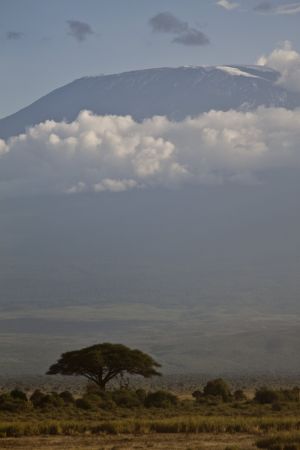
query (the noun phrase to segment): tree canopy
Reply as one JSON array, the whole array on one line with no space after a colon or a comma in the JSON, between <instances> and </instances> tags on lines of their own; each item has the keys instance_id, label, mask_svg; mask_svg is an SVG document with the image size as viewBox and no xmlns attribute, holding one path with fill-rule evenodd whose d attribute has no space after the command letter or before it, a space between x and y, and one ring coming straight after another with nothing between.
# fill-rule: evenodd
<instances>
[{"instance_id":1,"label":"tree canopy","mask_svg":"<svg viewBox=\"0 0 300 450\"><path fill-rule=\"evenodd\" d=\"M107 384L115 378L122 377L126 374L133 375L139 375L148 378L155 376L161 375L156 369L161 367L151 356L136 349L131 349L124 345L120 344L103 343L77 350L63 353L57 362L50 367L47 374L52 375L56 374L82 376L96 383L101 389L105 389Z\"/></svg>"}]
</instances>

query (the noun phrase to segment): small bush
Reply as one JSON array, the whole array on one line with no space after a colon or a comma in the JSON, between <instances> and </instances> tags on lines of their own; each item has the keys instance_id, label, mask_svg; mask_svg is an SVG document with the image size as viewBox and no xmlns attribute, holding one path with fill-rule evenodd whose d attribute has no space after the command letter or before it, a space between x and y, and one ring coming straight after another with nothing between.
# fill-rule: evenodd
<instances>
[{"instance_id":1,"label":"small bush","mask_svg":"<svg viewBox=\"0 0 300 450\"><path fill-rule=\"evenodd\" d=\"M254 400L258 403L265 404L269 404L281 402L300 402L300 390L297 386L291 389L285 389L275 390L268 388L264 386L257 390L255 396Z\"/></svg>"},{"instance_id":2,"label":"small bush","mask_svg":"<svg viewBox=\"0 0 300 450\"><path fill-rule=\"evenodd\" d=\"M232 395L230 391L230 389L226 382L221 378L209 381L208 382L204 388L203 392L206 397L215 397L220 398L225 402L229 401L232 399Z\"/></svg>"},{"instance_id":3,"label":"small bush","mask_svg":"<svg viewBox=\"0 0 300 450\"><path fill-rule=\"evenodd\" d=\"M27 395L22 391L19 389L15 389L10 392L10 397L16 400L20 400L25 402L29 399L27 399Z\"/></svg>"},{"instance_id":4,"label":"small bush","mask_svg":"<svg viewBox=\"0 0 300 450\"><path fill-rule=\"evenodd\" d=\"M91 382L87 383L85 392L87 395L91 394L100 396L101 397L106 394L106 391L101 390L95 383Z\"/></svg>"},{"instance_id":5,"label":"small bush","mask_svg":"<svg viewBox=\"0 0 300 450\"><path fill-rule=\"evenodd\" d=\"M241 389L239 389L235 391L233 395L235 401L243 401L247 399L247 398L243 390Z\"/></svg>"},{"instance_id":6,"label":"small bush","mask_svg":"<svg viewBox=\"0 0 300 450\"><path fill-rule=\"evenodd\" d=\"M64 406L64 402L63 399L60 398L58 394L53 393L51 394L47 394L42 398L39 406L42 408L49 408L53 407L55 408Z\"/></svg>"},{"instance_id":7,"label":"small bush","mask_svg":"<svg viewBox=\"0 0 300 450\"><path fill-rule=\"evenodd\" d=\"M255 394L254 401L261 404L271 404L279 401L279 395L277 391L270 389L266 387L262 387L258 389L257 389Z\"/></svg>"},{"instance_id":8,"label":"small bush","mask_svg":"<svg viewBox=\"0 0 300 450\"><path fill-rule=\"evenodd\" d=\"M39 407L42 399L43 398L45 394L40 391L41 390L36 389L33 393L30 398L30 400L34 407Z\"/></svg>"},{"instance_id":9,"label":"small bush","mask_svg":"<svg viewBox=\"0 0 300 450\"><path fill-rule=\"evenodd\" d=\"M50 394L45 394L43 393L39 390L35 390L33 394L31 395L30 400L34 407L37 408L56 408L64 406L65 404L64 400L60 396L60 395L54 392Z\"/></svg>"},{"instance_id":10,"label":"small bush","mask_svg":"<svg viewBox=\"0 0 300 450\"><path fill-rule=\"evenodd\" d=\"M0 411L3 411L15 413L22 411L27 408L27 402L23 402L25 401L23 400L11 398L10 394L5 393L7 394L2 394L0 397Z\"/></svg>"},{"instance_id":11,"label":"small bush","mask_svg":"<svg viewBox=\"0 0 300 450\"><path fill-rule=\"evenodd\" d=\"M75 402L75 400L71 392L67 391L64 391L60 393L59 396L64 402L66 404L74 404Z\"/></svg>"},{"instance_id":12,"label":"small bush","mask_svg":"<svg viewBox=\"0 0 300 450\"><path fill-rule=\"evenodd\" d=\"M142 403L136 392L134 391L122 389L121 390L117 390L112 392L112 398L116 405L121 407L130 408L138 407L142 405Z\"/></svg>"},{"instance_id":13,"label":"small bush","mask_svg":"<svg viewBox=\"0 0 300 450\"><path fill-rule=\"evenodd\" d=\"M91 402L84 398L79 398L81 399L77 399L75 403L78 408L85 410L89 410L93 409L93 406Z\"/></svg>"},{"instance_id":14,"label":"small bush","mask_svg":"<svg viewBox=\"0 0 300 450\"><path fill-rule=\"evenodd\" d=\"M197 403L198 402L202 400L203 398L203 392L199 390L195 390L192 394L192 395L195 399Z\"/></svg>"},{"instance_id":15,"label":"small bush","mask_svg":"<svg viewBox=\"0 0 300 450\"><path fill-rule=\"evenodd\" d=\"M144 404L145 400L147 396L147 392L143 389L138 389L137 391L136 389L136 394L142 404Z\"/></svg>"},{"instance_id":16,"label":"small bush","mask_svg":"<svg viewBox=\"0 0 300 450\"><path fill-rule=\"evenodd\" d=\"M282 405L278 402L276 402L272 404L272 411L281 411L282 409Z\"/></svg>"},{"instance_id":17,"label":"small bush","mask_svg":"<svg viewBox=\"0 0 300 450\"><path fill-rule=\"evenodd\" d=\"M146 407L150 407L167 408L176 406L178 404L178 400L176 396L168 392L162 391L155 391L157 392L149 393L147 396L144 403Z\"/></svg>"},{"instance_id":18,"label":"small bush","mask_svg":"<svg viewBox=\"0 0 300 450\"><path fill-rule=\"evenodd\" d=\"M100 390L92 390L92 389L83 395L82 399L87 402L90 406L91 409L100 409L109 410L113 409L116 405L116 404L113 400L111 392Z\"/></svg>"}]
</instances>

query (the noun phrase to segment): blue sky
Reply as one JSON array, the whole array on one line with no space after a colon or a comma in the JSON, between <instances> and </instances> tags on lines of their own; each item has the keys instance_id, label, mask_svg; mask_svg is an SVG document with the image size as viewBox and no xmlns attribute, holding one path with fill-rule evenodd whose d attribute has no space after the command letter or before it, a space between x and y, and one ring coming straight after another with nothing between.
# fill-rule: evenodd
<instances>
[{"instance_id":1,"label":"blue sky","mask_svg":"<svg viewBox=\"0 0 300 450\"><path fill-rule=\"evenodd\" d=\"M227 9L217 4L218 0L151 0L50 0L0 0L0 25L1 67L0 76L1 96L0 117L14 112L55 88L82 76L116 72L151 67L167 66L254 63L261 54L268 53L282 41L289 40L299 50L300 35L299 26L300 15L297 10L298 1L283 1L263 2L252 0L234 0L227 2L233 9ZM168 12L181 22L188 23L188 27L201 31L211 42L206 45L184 45L172 42L175 36L165 32L154 32L148 21L160 12ZM91 32L84 35L84 39L80 41L70 34L70 25L69 21L78 21L90 27ZM294 13L282 14L278 8L284 6L292 6ZM253 10L256 6L263 4L269 7L263 14Z\"/></svg>"}]
</instances>

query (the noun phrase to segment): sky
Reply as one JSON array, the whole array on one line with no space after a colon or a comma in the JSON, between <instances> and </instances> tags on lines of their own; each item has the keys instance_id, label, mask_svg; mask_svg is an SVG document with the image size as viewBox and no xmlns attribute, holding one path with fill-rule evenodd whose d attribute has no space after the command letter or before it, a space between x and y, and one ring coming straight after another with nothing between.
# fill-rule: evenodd
<instances>
[{"instance_id":1,"label":"sky","mask_svg":"<svg viewBox=\"0 0 300 450\"><path fill-rule=\"evenodd\" d=\"M296 0L284 1L234 0L158 0L127 0L51 0L0 0L0 36L1 56L0 91L1 95L0 118L13 113L54 89L82 76L112 73L152 67L194 65L237 64L254 64L262 54L269 53L282 42L288 40L297 48L300 37L299 25L300 2Z\"/></svg>"}]
</instances>

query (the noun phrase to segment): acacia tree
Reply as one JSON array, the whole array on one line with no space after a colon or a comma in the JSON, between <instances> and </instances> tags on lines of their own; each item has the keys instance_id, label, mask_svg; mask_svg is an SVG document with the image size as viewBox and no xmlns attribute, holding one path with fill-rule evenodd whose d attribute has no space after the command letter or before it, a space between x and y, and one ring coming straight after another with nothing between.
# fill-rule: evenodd
<instances>
[{"instance_id":1,"label":"acacia tree","mask_svg":"<svg viewBox=\"0 0 300 450\"><path fill-rule=\"evenodd\" d=\"M50 367L47 374L52 375L56 374L82 376L95 383L104 391L108 382L118 377L123 377L126 373L130 375L140 375L146 378L162 375L155 369L161 367L151 356L136 349L131 349L124 345L118 344L105 343L87 347L79 350L63 353L57 362Z\"/></svg>"}]
</instances>

